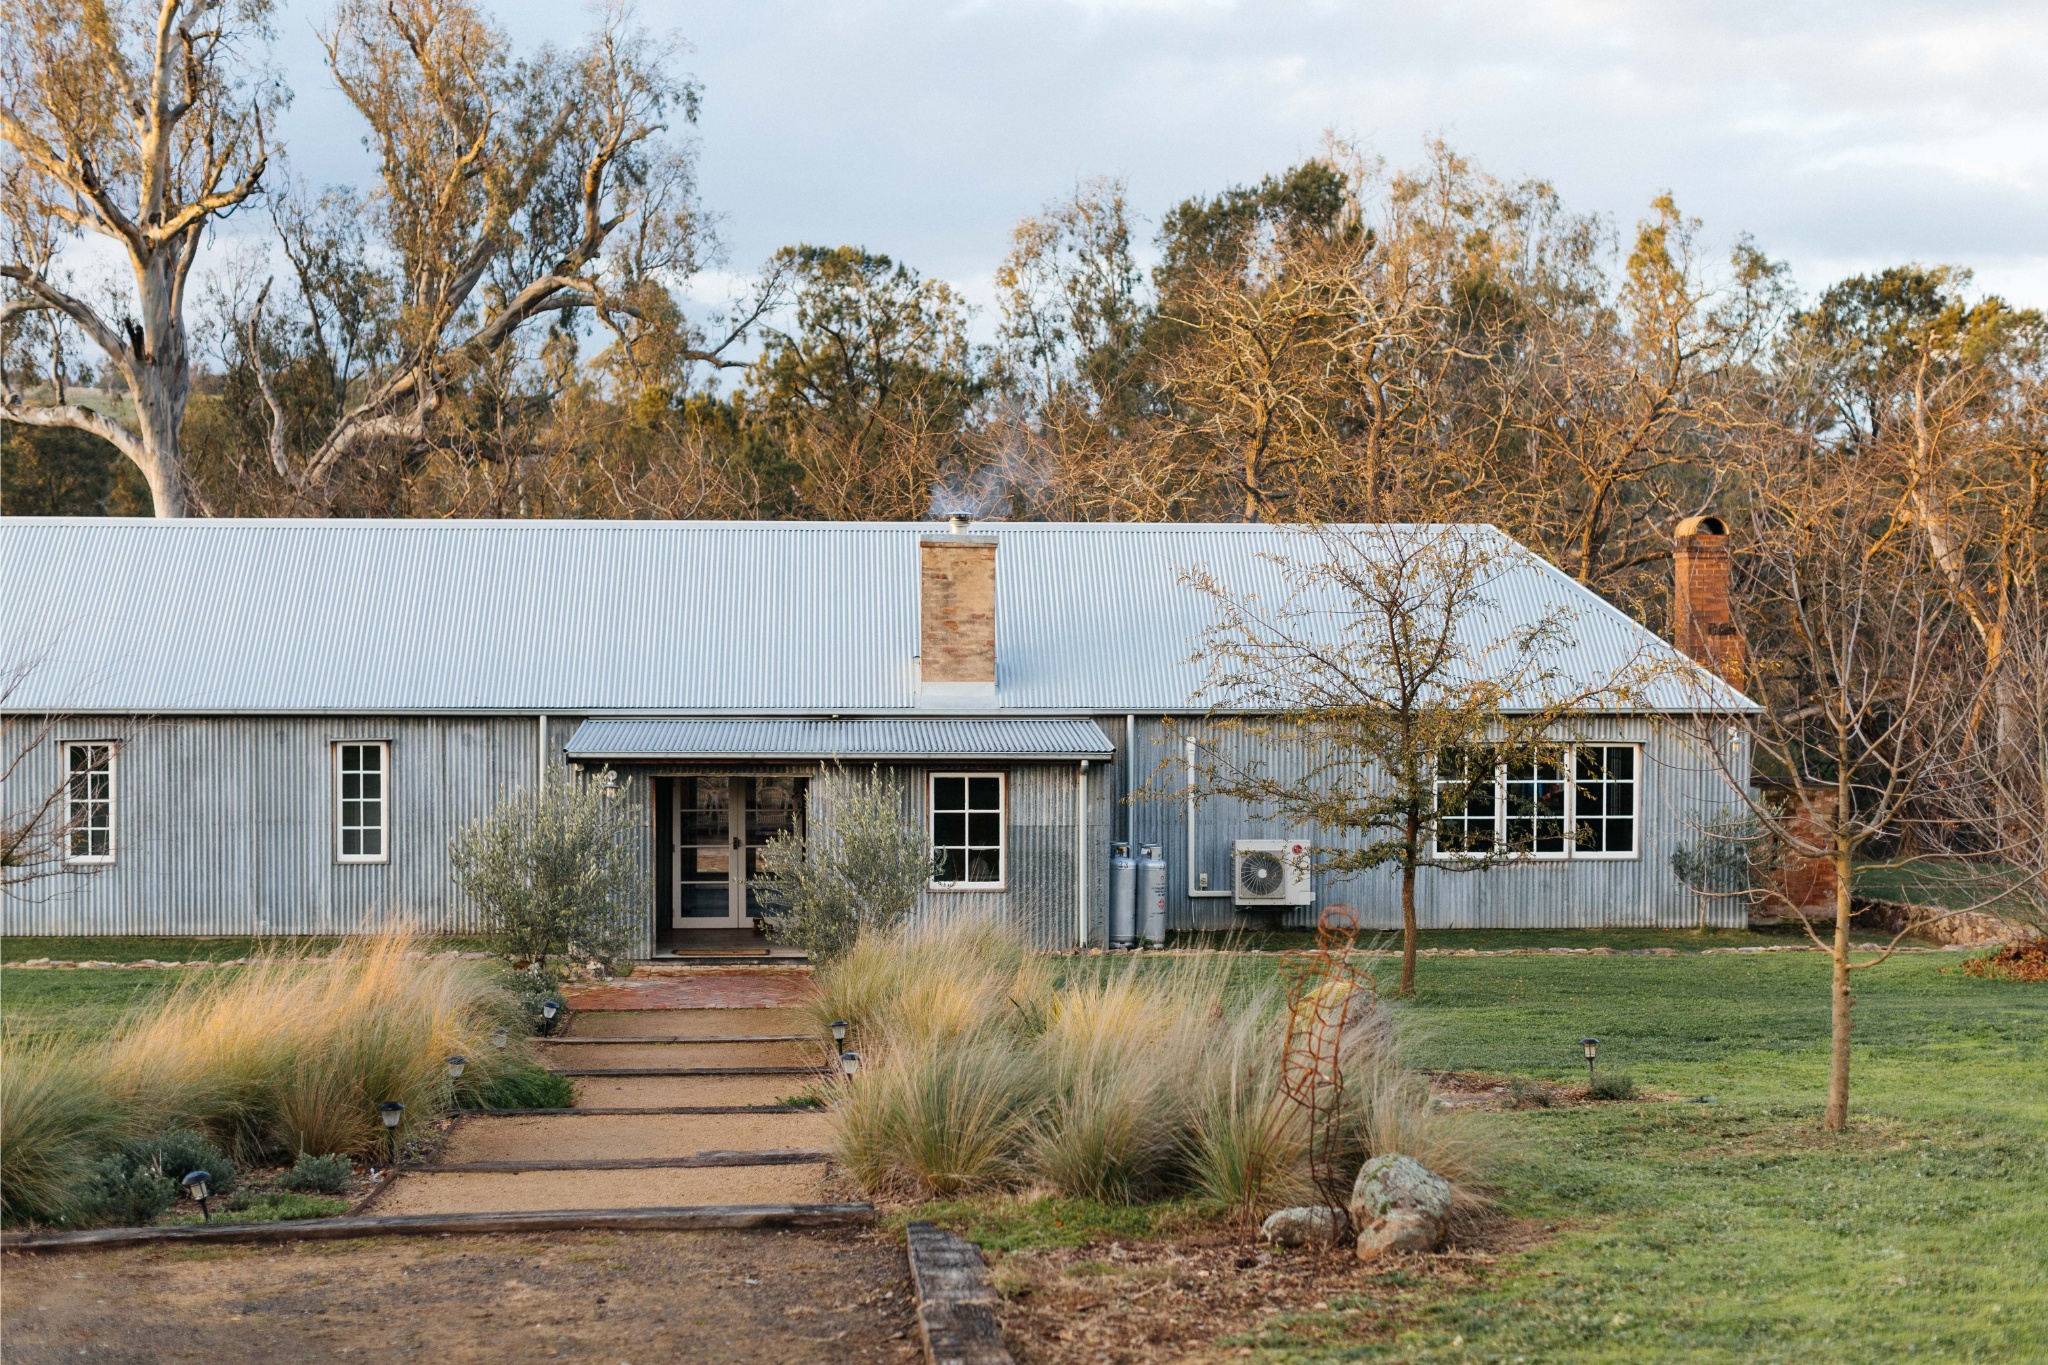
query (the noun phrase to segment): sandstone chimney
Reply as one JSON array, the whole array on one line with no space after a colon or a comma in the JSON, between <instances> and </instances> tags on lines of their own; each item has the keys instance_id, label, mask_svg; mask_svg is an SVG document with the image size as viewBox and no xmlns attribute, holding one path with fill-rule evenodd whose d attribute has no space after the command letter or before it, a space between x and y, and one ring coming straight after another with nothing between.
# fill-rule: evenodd
<instances>
[{"instance_id":1,"label":"sandstone chimney","mask_svg":"<svg viewBox=\"0 0 2048 1365\"><path fill-rule=\"evenodd\" d=\"M995 537L966 535L963 522L950 534L924 537L920 543L920 692L935 696L994 696L996 689L995 583L997 544Z\"/></svg>"},{"instance_id":2,"label":"sandstone chimney","mask_svg":"<svg viewBox=\"0 0 2048 1365\"><path fill-rule=\"evenodd\" d=\"M1739 689L1746 684L1746 661L1743 643L1733 621L1729 598L1730 565L1725 524L1715 516L1689 517L1677 525L1674 538L1674 587L1672 611L1674 642L1681 651Z\"/></svg>"}]
</instances>

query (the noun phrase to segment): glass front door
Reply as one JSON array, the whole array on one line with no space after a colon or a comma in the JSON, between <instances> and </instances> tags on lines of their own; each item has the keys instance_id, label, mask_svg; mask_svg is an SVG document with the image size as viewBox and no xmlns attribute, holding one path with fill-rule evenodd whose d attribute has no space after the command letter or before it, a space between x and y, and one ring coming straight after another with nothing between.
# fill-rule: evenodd
<instances>
[{"instance_id":1,"label":"glass front door","mask_svg":"<svg viewBox=\"0 0 2048 1365\"><path fill-rule=\"evenodd\" d=\"M676 879L673 928L747 927L760 908L752 882L759 872L759 849L778 834L798 828L806 779L786 776L736 777L679 777L676 784L674 843Z\"/></svg>"}]
</instances>

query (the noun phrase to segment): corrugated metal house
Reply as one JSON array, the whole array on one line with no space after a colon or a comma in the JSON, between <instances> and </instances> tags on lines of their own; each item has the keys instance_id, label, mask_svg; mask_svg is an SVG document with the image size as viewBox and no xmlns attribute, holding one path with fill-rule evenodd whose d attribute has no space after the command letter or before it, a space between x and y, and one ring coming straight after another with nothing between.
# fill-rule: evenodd
<instances>
[{"instance_id":1,"label":"corrugated metal house","mask_svg":"<svg viewBox=\"0 0 2048 1365\"><path fill-rule=\"evenodd\" d=\"M11 519L0 523L0 599L12 665L6 809L65 791L68 870L6 900L7 933L352 933L399 914L454 929L471 918L450 880L447 846L454 831L550 771L611 772L639 815L649 954L685 946L694 930L750 924L753 850L798 820L827 821L844 775L878 766L894 775L946 863L925 913L1006 915L1045 947L1105 940L1113 842L1164 850L1169 921L1178 928L1242 924L1233 889L1233 841L1332 837L1287 827L1185 783L1189 744L1208 741L1203 667L1190 657L1214 607L1184 580L1196 568L1247 592L1283 589L1273 553L1301 550L1298 533L1265 526L1175 525L185 521ZM1425 926L1688 925L1720 918L1673 878L1668 853L1734 801L1727 779L1697 746L1747 701L1531 554L1494 592L1499 625L1566 608L1574 623L1567 664L1589 675L1650 654L1678 669L1623 709L1575 715L1568 736L1600 773L1600 792L1573 781L1567 805L1600 800L1611 827L1600 847L1423 879ZM1312 904L1288 910L1288 923L1313 923L1318 907L1344 901L1373 926L1399 923L1393 878L1316 873Z\"/></svg>"}]
</instances>

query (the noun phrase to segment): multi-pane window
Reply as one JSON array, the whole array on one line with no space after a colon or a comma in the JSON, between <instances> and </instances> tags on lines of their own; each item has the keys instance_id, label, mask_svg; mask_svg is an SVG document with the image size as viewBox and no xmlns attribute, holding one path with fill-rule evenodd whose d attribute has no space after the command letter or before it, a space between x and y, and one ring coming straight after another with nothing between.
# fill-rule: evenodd
<instances>
[{"instance_id":1,"label":"multi-pane window","mask_svg":"<svg viewBox=\"0 0 2048 1365\"><path fill-rule=\"evenodd\" d=\"M388 858L388 746L382 742L343 742L335 745L337 788L337 843L339 860L346 862L382 862Z\"/></svg>"},{"instance_id":2,"label":"multi-pane window","mask_svg":"<svg viewBox=\"0 0 2048 1365\"><path fill-rule=\"evenodd\" d=\"M1565 856L1566 848L1567 803L1565 785L1565 755L1559 752L1529 757L1520 757L1506 764L1502 773L1504 797L1503 832L1505 847L1511 851L1536 856Z\"/></svg>"},{"instance_id":3,"label":"multi-pane window","mask_svg":"<svg viewBox=\"0 0 2048 1365\"><path fill-rule=\"evenodd\" d=\"M113 862L113 820L114 810L112 746L106 743L76 743L66 745L67 786L65 798L66 860L78 863Z\"/></svg>"},{"instance_id":4,"label":"multi-pane window","mask_svg":"<svg viewBox=\"0 0 2048 1365\"><path fill-rule=\"evenodd\" d=\"M1446 855L1481 855L1501 851L1526 858L1637 857L1639 749L1629 744L1579 744L1504 761L1476 752L1445 753L1439 760L1436 852Z\"/></svg>"},{"instance_id":5,"label":"multi-pane window","mask_svg":"<svg viewBox=\"0 0 2048 1365\"><path fill-rule=\"evenodd\" d=\"M1637 751L1632 745L1578 745L1575 750L1574 831L1576 850L1581 854L1630 855L1636 853L1636 785Z\"/></svg>"},{"instance_id":6,"label":"multi-pane window","mask_svg":"<svg viewBox=\"0 0 2048 1365\"><path fill-rule=\"evenodd\" d=\"M1459 751L1440 755L1436 788L1438 811L1438 850L1444 853L1484 854L1493 851L1498 835L1499 805L1494 777L1495 765L1491 755Z\"/></svg>"},{"instance_id":7,"label":"multi-pane window","mask_svg":"<svg viewBox=\"0 0 2048 1365\"><path fill-rule=\"evenodd\" d=\"M1001 887L1005 878L1005 841L1004 779L1001 774L933 774L930 780L932 842L936 866L934 883L954 887Z\"/></svg>"}]
</instances>

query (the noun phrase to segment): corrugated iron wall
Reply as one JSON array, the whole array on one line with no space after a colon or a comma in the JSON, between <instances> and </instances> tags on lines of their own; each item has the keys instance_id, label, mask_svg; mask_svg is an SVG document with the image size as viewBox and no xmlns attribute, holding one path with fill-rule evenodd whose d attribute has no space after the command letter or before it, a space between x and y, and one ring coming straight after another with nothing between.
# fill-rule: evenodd
<instances>
[{"instance_id":1,"label":"corrugated iron wall","mask_svg":"<svg viewBox=\"0 0 2048 1365\"><path fill-rule=\"evenodd\" d=\"M452 833L537 776L538 725L532 715L489 718L409 717L203 718L151 722L66 718L14 772L4 798L15 811L60 780L63 740L117 741L116 864L92 873L60 876L6 896L0 923L8 933L127 934L349 933L376 928L403 914L432 929L469 928L472 915L451 884L446 847ZM1424 871L1418 893L1426 927L1559 927L1740 925L1746 912L1738 900L1703 903L1672 875L1669 854L1735 801L1726 781L1687 739L1680 722L1618 717L1583 723L1584 738L1642 743L1640 857L1625 861L1522 862L1474 872ZM1168 866L1170 922L1177 928L1224 928L1245 923L1226 898L1190 899L1181 763L1183 736L1216 737L1203 725L1137 717L1135 751L1127 748L1124 716L1096 717L1120 752L1089 769L1087 852L1090 943L1106 935L1109 845L1120 838L1160 844ZM1078 763L1000 765L1010 773L1010 880L1005 892L927 893L922 915L1008 917L1040 948L1069 948L1077 936L1075 802ZM334 860L332 742L377 738L391 742L391 861L343 865ZM1228 888L1232 838L1309 835L1215 797L1197 802L1195 869ZM1398 883L1392 871L1316 878L1317 904L1350 903L1371 927L1398 926ZM635 814L635 857L651 883L653 856L650 782L637 776L625 788ZM924 824L929 765L888 765L905 787L906 816ZM828 822L836 783L851 769L824 772L811 786L811 820ZM561 748L581 717L549 717L549 765L561 772ZM1291 761L1284 744L1238 739L1271 750L1259 755L1278 773ZM1290 914L1288 923L1313 924L1314 909ZM36 727L10 731L14 743Z\"/></svg>"},{"instance_id":2,"label":"corrugated iron wall","mask_svg":"<svg viewBox=\"0 0 2048 1365\"><path fill-rule=\"evenodd\" d=\"M1418 915L1425 928L1527 928L1741 926L1747 910L1738 900L1705 901L1678 881L1668 860L1674 848L1698 840L1702 827L1738 803L1726 779L1678 720L1618 716L1578 722L1572 735L1589 741L1632 742L1643 745L1639 787L1639 857L1629 860L1519 861L1471 871L1425 869L1418 878ZM1229 898L1190 899L1182 747L1185 738L1227 746L1234 762L1258 761L1276 777L1300 770L1298 754L1276 740L1221 733L1198 721L1168 722L1156 717L1137 717L1135 758L1119 756L1137 791L1128 808L1134 843L1160 843L1168 865L1170 924L1175 928L1219 929L1260 922L1234 913ZM1321 846L1333 843L1321 830L1298 828L1225 798L1200 797L1195 805L1195 872L1209 872L1211 888L1230 887L1232 839L1306 836ZM1396 928L1400 923L1398 872L1387 869L1341 876L1319 871L1315 876L1316 908L1341 903L1355 907L1368 928ZM1283 923L1311 927L1317 908L1291 912ZM1124 748L1124 727L1104 716L1103 729Z\"/></svg>"},{"instance_id":3,"label":"corrugated iron wall","mask_svg":"<svg viewBox=\"0 0 2048 1365\"><path fill-rule=\"evenodd\" d=\"M67 717L18 766L4 796L10 810L61 781L62 743L72 739L116 740L116 862L95 871L51 878L5 898L3 928L10 933L230 935L350 933L376 929L401 916L438 930L471 928L472 913L452 884L447 851L449 836L537 777L539 736L536 718L338 717L309 718L211 718L153 722ZM343 864L335 859L333 742L352 738L390 743L389 861ZM575 720L549 725L555 759Z\"/></svg>"},{"instance_id":4,"label":"corrugated iron wall","mask_svg":"<svg viewBox=\"0 0 2048 1365\"><path fill-rule=\"evenodd\" d=\"M920 919L940 922L979 917L1006 920L1021 930L1031 944L1042 949L1072 948L1078 932L1075 809L1079 764L1000 764L1009 775L1008 878L1004 891L927 891L914 912ZM1111 764L1094 763L1088 772L1088 844L1099 855L1089 860L1089 941L1100 944L1106 920L1108 826L1114 817L1115 784ZM879 765L879 770L902 787L906 818L928 828L930 771L975 771L973 764L917 765ZM865 765L824 770L811 784L809 818L817 828L830 821L833 800Z\"/></svg>"}]
</instances>

